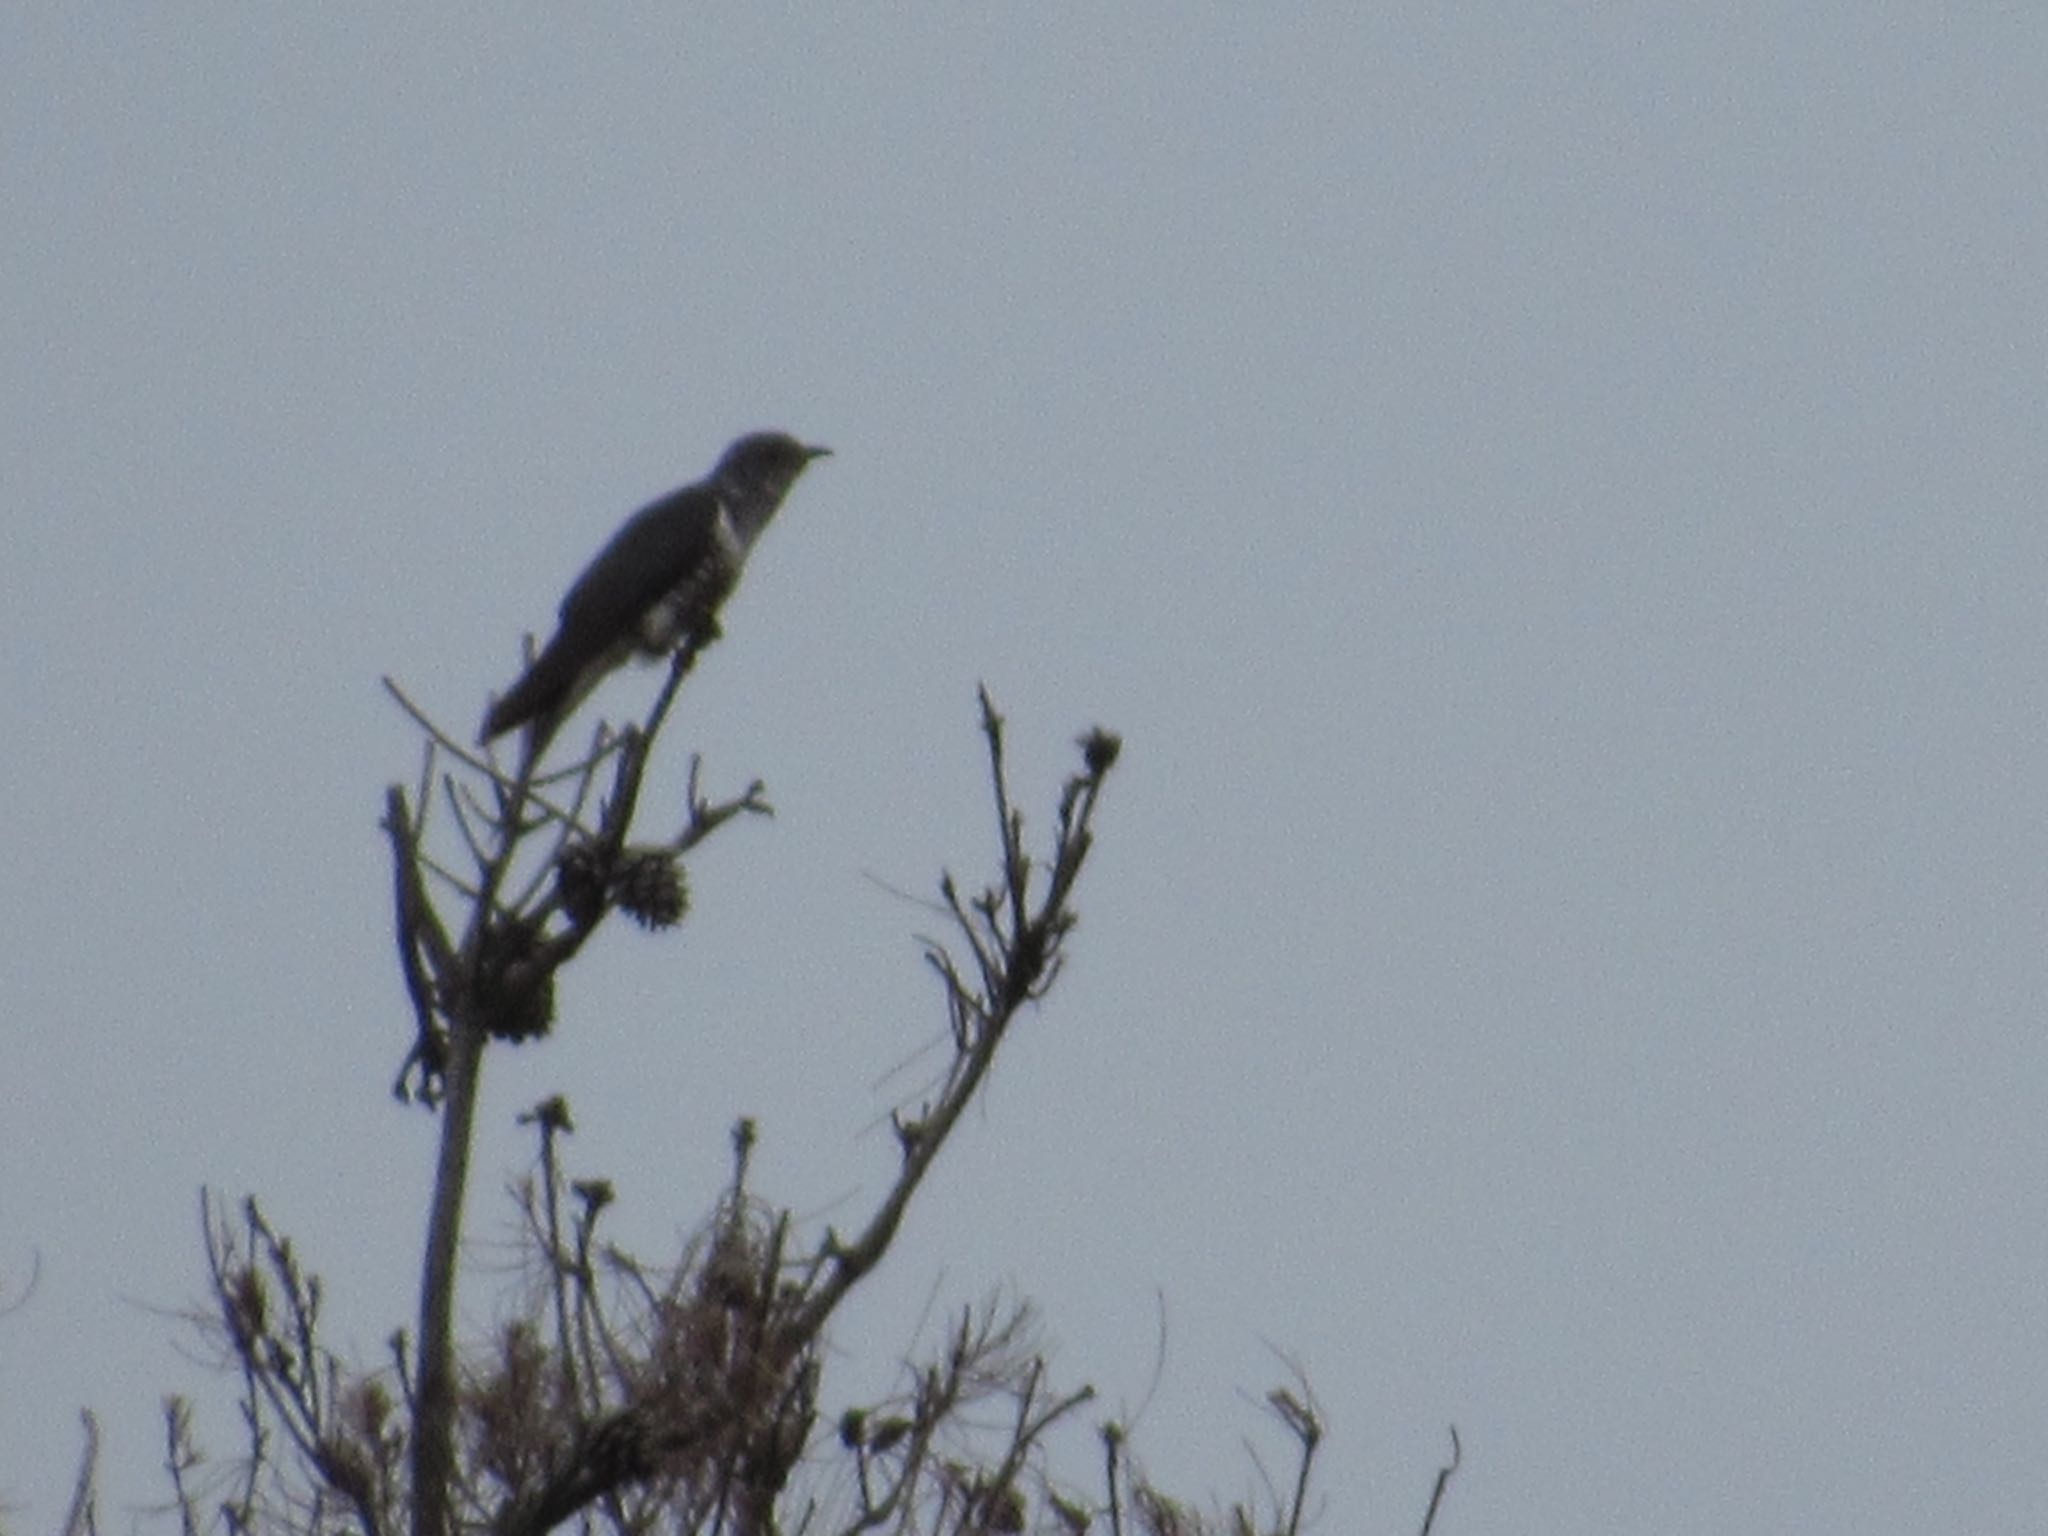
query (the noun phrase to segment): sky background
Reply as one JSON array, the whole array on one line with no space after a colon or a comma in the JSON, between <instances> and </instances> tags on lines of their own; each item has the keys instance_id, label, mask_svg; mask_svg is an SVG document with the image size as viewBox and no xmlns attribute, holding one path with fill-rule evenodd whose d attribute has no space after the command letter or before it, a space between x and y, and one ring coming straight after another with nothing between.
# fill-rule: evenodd
<instances>
[{"instance_id":1,"label":"sky background","mask_svg":"<svg viewBox=\"0 0 2048 1536\"><path fill-rule=\"evenodd\" d=\"M984 876L991 839L972 690L985 679L1010 716L1017 790L1041 835L1080 728L1124 733L1066 975L1015 1036L879 1279L839 1326L845 1384L878 1380L920 1316L1006 1286L1041 1305L1062 1379L1094 1381L1157 1477L1190 1495L1251 1492L1245 1436L1282 1462L1257 1400L1298 1359L1327 1413L1323 1531L1413 1531L1455 1422L1467 1452L1441 1532L1902 1532L2036 1529L2048 1500L2048 1036L2044 469L2048 471L2048 23L2031 7L1132 4L1113 7L10 6L0 13L0 848L0 1300L0 1390L0 1494L10 1532L57 1528L89 1405L103 1420L106 1528L160 1497L160 1395L230 1401L165 1314L203 1295L196 1192L257 1193L328 1282L330 1342L368 1362L409 1315L435 1122L387 1094L411 1027L393 962L380 796L419 759L380 673L462 728L614 524L760 425L833 445L770 531L666 742L665 795L698 749L714 791L766 778L778 818L728 829L693 862L694 916L660 941L614 922L565 982L557 1037L488 1064L465 1316L489 1323L528 1144L511 1117L550 1091L573 1103L575 1172L618 1182L617 1238L668 1253L717 1190L734 1115L760 1119L756 1187L817 1225L865 1210L894 1167L884 1112L934 1071L942 1013L913 941L939 867ZM636 712L657 681L637 672L593 707Z\"/></svg>"}]
</instances>

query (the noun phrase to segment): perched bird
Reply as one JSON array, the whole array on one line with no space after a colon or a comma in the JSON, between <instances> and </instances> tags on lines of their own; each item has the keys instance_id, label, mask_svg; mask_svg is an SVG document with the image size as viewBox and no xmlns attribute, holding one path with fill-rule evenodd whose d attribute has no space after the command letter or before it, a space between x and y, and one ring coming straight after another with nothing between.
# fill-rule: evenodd
<instances>
[{"instance_id":1,"label":"perched bird","mask_svg":"<svg viewBox=\"0 0 2048 1536\"><path fill-rule=\"evenodd\" d=\"M705 480L679 489L643 508L625 523L569 589L560 606L557 631L520 679L487 712L480 739L486 741L531 723L535 753L597 683L636 653L658 659L688 643L701 645L717 637L717 610L736 584L748 552L806 466L831 450L807 445L782 432L758 432L734 441Z\"/></svg>"}]
</instances>

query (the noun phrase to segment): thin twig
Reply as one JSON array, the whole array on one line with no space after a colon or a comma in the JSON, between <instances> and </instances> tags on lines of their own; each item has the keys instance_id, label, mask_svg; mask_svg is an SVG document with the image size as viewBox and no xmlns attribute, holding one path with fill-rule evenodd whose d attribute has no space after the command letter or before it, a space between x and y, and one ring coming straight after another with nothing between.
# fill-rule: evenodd
<instances>
[{"instance_id":1,"label":"thin twig","mask_svg":"<svg viewBox=\"0 0 2048 1536\"><path fill-rule=\"evenodd\" d=\"M1419 1536L1430 1536L1438 1512L1450 1481L1459 1468L1462 1460L1462 1447L1457 1429L1453 1423L1449 1428L1452 1451L1450 1460L1439 1469Z\"/></svg>"},{"instance_id":2,"label":"thin twig","mask_svg":"<svg viewBox=\"0 0 2048 1536\"><path fill-rule=\"evenodd\" d=\"M80 1415L85 1434L85 1442L70 1504L63 1527L64 1536L89 1536L96 1528L96 1478L100 1444L100 1433L97 1419L91 1411L85 1410Z\"/></svg>"}]
</instances>

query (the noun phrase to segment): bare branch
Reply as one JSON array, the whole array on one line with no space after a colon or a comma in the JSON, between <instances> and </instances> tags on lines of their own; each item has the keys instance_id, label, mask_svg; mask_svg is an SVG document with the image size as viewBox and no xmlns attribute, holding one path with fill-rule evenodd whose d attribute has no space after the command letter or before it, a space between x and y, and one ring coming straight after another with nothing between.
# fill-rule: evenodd
<instances>
[{"instance_id":1,"label":"bare branch","mask_svg":"<svg viewBox=\"0 0 2048 1536\"><path fill-rule=\"evenodd\" d=\"M427 736L429 749L476 777L488 793L481 798L452 772L443 781L448 813L477 873L473 887L454 886L468 907L460 942L451 944L424 888L425 874L440 868L423 850L425 806L414 824L396 787L386 797L397 884L398 944L417 1034L395 1091L443 1109L443 1123L422 1280L412 1468L414 1536L449 1536L457 1455L454 1439L453 1297L462 1208L483 1055L490 1038L522 1039L546 1032L553 1019L553 974L573 957L615 901L653 926L682 915L682 874L626 852L650 749L704 642L700 636L679 650L641 728L613 734L600 730L587 757L557 775L538 775L544 733L527 732L515 771L506 773L493 753L481 755L434 722L388 677L387 690ZM569 1400L595 1408L597 1385L578 1371L577 1358L594 1363L593 1339L605 1334L586 1262L572 1285L565 1273L552 1130L544 1129L542 1192L562 1378ZM736 800L715 806L697 794L693 769L688 819L669 843L674 858L738 814L768 810L758 781ZM546 828L551 846L520 889L509 883L532 835ZM593 828L582 819L606 763L613 779ZM545 791L565 779L575 787L564 810ZM500 906L500 893L517 890L509 906Z\"/></svg>"},{"instance_id":2,"label":"bare branch","mask_svg":"<svg viewBox=\"0 0 2048 1536\"><path fill-rule=\"evenodd\" d=\"M1101 781L1115 761L1114 738L1098 731L1084 740L1084 769L1071 780L1063 800L1076 808L1066 817L1050 863L1054 873L1037 899L1031 896L1031 862L1021 845L1021 816L1012 807L1003 761L1003 722L985 687L979 692L999 826L1000 866L998 881L968 910L950 873L941 878L940 891L982 973L978 991L969 985L943 947L927 940L926 959L941 979L956 1051L936 1099L913 1118L899 1116L896 1122L903 1163L892 1186L858 1237L848 1244L829 1234L824 1248L829 1261L823 1276L811 1285L796 1328L804 1338L815 1338L844 1295L882 1258L922 1180L988 1072L1015 1012L1040 995L1057 969L1060 946L1074 921L1065 904L1083 862Z\"/></svg>"}]
</instances>

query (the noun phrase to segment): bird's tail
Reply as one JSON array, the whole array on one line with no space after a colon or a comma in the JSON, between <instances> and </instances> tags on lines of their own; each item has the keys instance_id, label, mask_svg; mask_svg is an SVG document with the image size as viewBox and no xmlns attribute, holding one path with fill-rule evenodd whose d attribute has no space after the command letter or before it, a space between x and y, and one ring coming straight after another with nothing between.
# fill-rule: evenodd
<instances>
[{"instance_id":1,"label":"bird's tail","mask_svg":"<svg viewBox=\"0 0 2048 1536\"><path fill-rule=\"evenodd\" d=\"M543 740L560 718L575 682L577 669L558 644L549 645L507 693L493 702L485 717L479 739L483 745L530 722Z\"/></svg>"}]
</instances>

